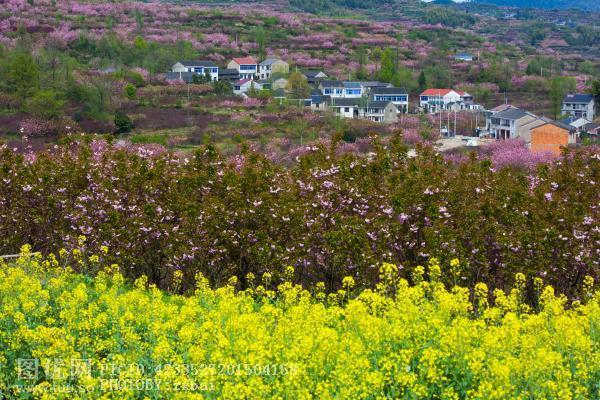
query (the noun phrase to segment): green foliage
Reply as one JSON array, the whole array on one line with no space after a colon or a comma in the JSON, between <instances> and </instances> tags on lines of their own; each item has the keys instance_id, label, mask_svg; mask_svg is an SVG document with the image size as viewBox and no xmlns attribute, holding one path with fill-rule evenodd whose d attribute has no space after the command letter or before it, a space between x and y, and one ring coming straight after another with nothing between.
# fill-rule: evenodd
<instances>
[{"instance_id":1,"label":"green foliage","mask_svg":"<svg viewBox=\"0 0 600 400\"><path fill-rule=\"evenodd\" d=\"M57 119L61 117L63 112L63 108L65 101L59 97L59 94L54 91L49 89L45 89L37 92L37 93L27 100L26 107L30 113L37 117L45 119Z\"/></svg>"},{"instance_id":2,"label":"green foliage","mask_svg":"<svg viewBox=\"0 0 600 400\"><path fill-rule=\"evenodd\" d=\"M427 81L426 76L424 71L421 71L419 75L418 82L418 86L420 90L424 90L427 86Z\"/></svg>"},{"instance_id":3,"label":"green foliage","mask_svg":"<svg viewBox=\"0 0 600 400\"><path fill-rule=\"evenodd\" d=\"M38 90L40 75L39 69L30 52L18 51L12 55L3 69L2 77L8 91L15 93L19 96L24 97L28 97L32 95Z\"/></svg>"},{"instance_id":4,"label":"green foliage","mask_svg":"<svg viewBox=\"0 0 600 400\"><path fill-rule=\"evenodd\" d=\"M596 104L600 104L600 79L595 79L591 84L591 94L595 97L596 103Z\"/></svg>"},{"instance_id":5,"label":"green foliage","mask_svg":"<svg viewBox=\"0 0 600 400\"><path fill-rule=\"evenodd\" d=\"M220 80L222 81L216 81L212 83L213 87L213 90L216 95L228 95L233 93L233 88L230 82Z\"/></svg>"},{"instance_id":6,"label":"green foliage","mask_svg":"<svg viewBox=\"0 0 600 400\"><path fill-rule=\"evenodd\" d=\"M426 11L423 17L424 22L432 24L436 24L440 23L447 26L454 27L468 27L476 22L476 18L472 15L465 12L446 7L432 7Z\"/></svg>"},{"instance_id":7,"label":"green foliage","mask_svg":"<svg viewBox=\"0 0 600 400\"><path fill-rule=\"evenodd\" d=\"M291 98L298 99L303 99L307 98L310 93L310 88L308 84L305 76L299 72L295 71L290 74L288 78L287 89L289 91Z\"/></svg>"},{"instance_id":8,"label":"green foliage","mask_svg":"<svg viewBox=\"0 0 600 400\"><path fill-rule=\"evenodd\" d=\"M531 60L527 66L526 73L529 75L538 75L544 77L555 75L559 75L562 69L561 63L554 57L537 56Z\"/></svg>"},{"instance_id":9,"label":"green foliage","mask_svg":"<svg viewBox=\"0 0 600 400\"><path fill-rule=\"evenodd\" d=\"M396 56L393 49L387 48L382 52L380 72L379 75L379 79L384 82L392 82L395 74L396 68L395 62Z\"/></svg>"},{"instance_id":10,"label":"green foliage","mask_svg":"<svg viewBox=\"0 0 600 400\"><path fill-rule=\"evenodd\" d=\"M565 95L569 93L573 93L576 88L576 83L575 79L571 77L566 77L558 76L551 79L549 86L549 95L551 103L551 110L555 118L559 116L563 100Z\"/></svg>"},{"instance_id":11,"label":"green foliage","mask_svg":"<svg viewBox=\"0 0 600 400\"><path fill-rule=\"evenodd\" d=\"M126 97L130 100L134 100L136 96L137 92L137 90L135 86L129 83L125 86L124 90Z\"/></svg>"},{"instance_id":12,"label":"green foliage","mask_svg":"<svg viewBox=\"0 0 600 400\"><path fill-rule=\"evenodd\" d=\"M126 133L130 132L133 128L133 123L129 117L124 113L120 111L116 112L114 118L115 129L115 133Z\"/></svg>"},{"instance_id":13,"label":"green foliage","mask_svg":"<svg viewBox=\"0 0 600 400\"><path fill-rule=\"evenodd\" d=\"M392 80L392 84L397 87L401 87L406 89L409 92L413 91L417 87L413 78L412 73L409 69L401 65L396 71Z\"/></svg>"},{"instance_id":14,"label":"green foliage","mask_svg":"<svg viewBox=\"0 0 600 400\"><path fill-rule=\"evenodd\" d=\"M452 72L448 65L442 64L436 65L430 65L424 69L424 73L426 77L426 81L429 86L441 88L446 87L450 87L453 83Z\"/></svg>"}]
</instances>

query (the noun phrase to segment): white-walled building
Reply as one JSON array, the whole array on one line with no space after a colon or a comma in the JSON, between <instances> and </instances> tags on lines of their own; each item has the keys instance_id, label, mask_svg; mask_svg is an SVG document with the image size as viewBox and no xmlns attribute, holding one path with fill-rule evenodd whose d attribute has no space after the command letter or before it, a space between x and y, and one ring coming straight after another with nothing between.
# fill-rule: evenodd
<instances>
[{"instance_id":1,"label":"white-walled building","mask_svg":"<svg viewBox=\"0 0 600 400\"><path fill-rule=\"evenodd\" d=\"M233 58L229 63L227 67L229 69L236 69L239 73L241 80L246 79L255 80L258 73L258 65L256 60L252 57L242 57L240 58Z\"/></svg>"},{"instance_id":2,"label":"white-walled building","mask_svg":"<svg viewBox=\"0 0 600 400\"><path fill-rule=\"evenodd\" d=\"M448 110L454 103L463 103L467 105L473 104L473 98L469 93L450 89L428 89L420 94L420 99L419 104L422 109L429 113L435 113L441 110Z\"/></svg>"},{"instance_id":3,"label":"white-walled building","mask_svg":"<svg viewBox=\"0 0 600 400\"><path fill-rule=\"evenodd\" d=\"M174 64L172 68L172 72L192 72L203 76L210 75L212 81L218 81L219 77L219 67L211 61L205 60L198 60L194 61L180 61Z\"/></svg>"},{"instance_id":4,"label":"white-walled building","mask_svg":"<svg viewBox=\"0 0 600 400\"><path fill-rule=\"evenodd\" d=\"M562 114L577 117L582 117L589 121L593 121L596 114L594 97L589 94L568 94L563 100L561 111Z\"/></svg>"}]
</instances>

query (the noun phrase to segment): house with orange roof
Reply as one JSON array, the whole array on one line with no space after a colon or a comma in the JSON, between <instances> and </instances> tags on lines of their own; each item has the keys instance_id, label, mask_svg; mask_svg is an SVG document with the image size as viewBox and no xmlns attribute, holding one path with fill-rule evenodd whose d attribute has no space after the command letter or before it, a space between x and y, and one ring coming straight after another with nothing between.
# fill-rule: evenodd
<instances>
[{"instance_id":1,"label":"house with orange roof","mask_svg":"<svg viewBox=\"0 0 600 400\"><path fill-rule=\"evenodd\" d=\"M249 79L254 80L258 72L258 64L255 58L248 56L250 57L233 58L229 63L227 67L229 69L235 69L239 72L239 76L241 80L245 79Z\"/></svg>"},{"instance_id":2,"label":"house with orange roof","mask_svg":"<svg viewBox=\"0 0 600 400\"><path fill-rule=\"evenodd\" d=\"M433 88L423 91L420 95L420 100L419 105L422 110L429 113L435 113L444 110L455 109L457 104L459 109L466 109L473 104L473 96L472 96L466 92L450 89L441 89Z\"/></svg>"}]
</instances>

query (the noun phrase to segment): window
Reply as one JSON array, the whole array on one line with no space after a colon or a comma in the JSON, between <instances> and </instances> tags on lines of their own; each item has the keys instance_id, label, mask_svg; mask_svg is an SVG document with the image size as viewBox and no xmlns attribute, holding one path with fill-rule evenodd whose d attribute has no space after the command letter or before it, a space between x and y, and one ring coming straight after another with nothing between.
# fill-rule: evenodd
<instances>
[{"instance_id":1,"label":"window","mask_svg":"<svg viewBox=\"0 0 600 400\"><path fill-rule=\"evenodd\" d=\"M218 73L218 68L212 68L212 72L214 73Z\"/></svg>"},{"instance_id":2,"label":"window","mask_svg":"<svg viewBox=\"0 0 600 400\"><path fill-rule=\"evenodd\" d=\"M421 101L428 101L428 96L421 96Z\"/></svg>"},{"instance_id":3,"label":"window","mask_svg":"<svg viewBox=\"0 0 600 400\"><path fill-rule=\"evenodd\" d=\"M345 107L344 110L344 112L347 112L345 113L350 112L350 108L349 107Z\"/></svg>"},{"instance_id":4,"label":"window","mask_svg":"<svg viewBox=\"0 0 600 400\"><path fill-rule=\"evenodd\" d=\"M324 93L327 94L332 94L332 89L324 89Z\"/></svg>"},{"instance_id":5,"label":"window","mask_svg":"<svg viewBox=\"0 0 600 400\"><path fill-rule=\"evenodd\" d=\"M256 66L254 65L241 65L240 68L240 70L248 71L252 71L256 69Z\"/></svg>"}]
</instances>

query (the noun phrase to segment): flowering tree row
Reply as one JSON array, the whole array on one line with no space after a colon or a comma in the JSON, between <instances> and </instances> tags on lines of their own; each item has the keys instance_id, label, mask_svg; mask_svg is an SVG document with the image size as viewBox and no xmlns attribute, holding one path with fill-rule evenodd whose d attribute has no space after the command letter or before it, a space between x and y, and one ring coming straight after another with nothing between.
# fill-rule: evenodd
<instances>
[{"instance_id":1,"label":"flowering tree row","mask_svg":"<svg viewBox=\"0 0 600 400\"><path fill-rule=\"evenodd\" d=\"M249 150L232 159L221 158L210 146L188 155L171 154L158 147L115 148L103 141L58 146L48 152L22 156L5 147L0 152L0 252L14 254L22 243L30 243L36 251L46 252L81 246L76 239L81 235L88 237L80 251L95 252L106 245L117 262L128 267L123 273L132 278L145 274L158 285L170 281L175 271L181 271L188 284L199 271L217 285L234 275L242 277L294 265L302 283L324 281L330 290L339 287L344 276L353 276L360 285L374 284L379 262L395 262L404 274L433 256L444 260L457 257L465 261L460 270L444 279L460 281L469 286L480 280L501 288L510 283L516 271L544 278L562 292L570 293L586 274L598 276L600 255L598 219L599 189L599 160L597 147L574 152L550 164L543 164L534 171L510 166L497 170L489 160L472 159L456 165L423 148L415 158L407 157L406 149L396 137L386 148L376 143L368 159L340 151L335 140L329 146L315 145L286 169Z\"/></svg>"}]
</instances>

